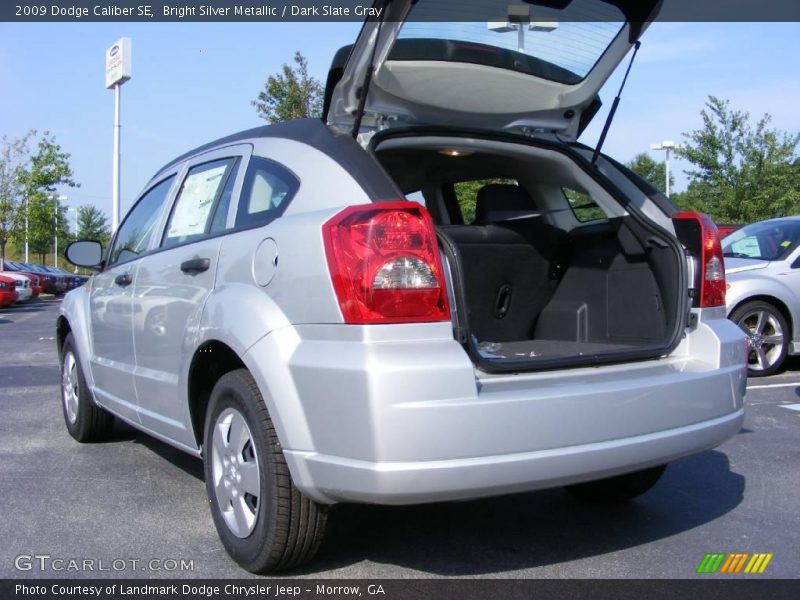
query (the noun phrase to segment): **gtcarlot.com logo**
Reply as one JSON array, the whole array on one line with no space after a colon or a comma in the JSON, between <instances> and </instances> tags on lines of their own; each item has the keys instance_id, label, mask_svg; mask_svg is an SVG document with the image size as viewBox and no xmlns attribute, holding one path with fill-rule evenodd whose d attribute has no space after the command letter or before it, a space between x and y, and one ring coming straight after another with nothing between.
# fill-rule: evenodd
<instances>
[{"instance_id":1,"label":"gtcarlot.com logo","mask_svg":"<svg viewBox=\"0 0 800 600\"><path fill-rule=\"evenodd\" d=\"M103 572L140 571L194 571L194 559L186 559L159 558L151 559L123 558L108 559L67 557L54 557L48 554L24 554L16 556L13 564L18 571L92 572L99 571Z\"/></svg>"},{"instance_id":2,"label":"gtcarlot.com logo","mask_svg":"<svg viewBox=\"0 0 800 600\"><path fill-rule=\"evenodd\" d=\"M773 556L773 553L707 553L699 565L696 571L699 574L759 574L764 573Z\"/></svg>"}]
</instances>

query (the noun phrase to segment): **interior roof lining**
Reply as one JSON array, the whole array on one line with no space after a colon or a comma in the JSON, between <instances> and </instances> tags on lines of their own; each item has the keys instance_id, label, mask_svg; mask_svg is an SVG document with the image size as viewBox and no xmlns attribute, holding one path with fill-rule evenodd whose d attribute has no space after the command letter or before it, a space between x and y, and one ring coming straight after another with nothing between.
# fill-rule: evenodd
<instances>
[{"instance_id":1,"label":"interior roof lining","mask_svg":"<svg viewBox=\"0 0 800 600\"><path fill-rule=\"evenodd\" d=\"M470 180L494 177L506 177L530 182L530 162L532 158L548 165L537 178L540 184L571 188L589 193L598 205L611 217L619 217L628 214L623 207L582 169L568 157L553 150L499 141L437 135L437 136L390 138L382 141L375 147L375 154L404 192L412 192L425 187L432 179L439 184L461 180ZM390 154L413 153L425 150L424 165L421 169L419 159L412 162L412 169L408 170L409 160L397 160L394 165ZM475 152L469 156L453 157L441 155L439 150L454 149ZM496 168L484 169L486 159L502 162ZM441 164L448 165L453 160L454 168L436 169ZM409 188L410 183L421 176L423 180ZM432 176L432 172L444 174L440 177ZM554 170L554 161L558 167ZM426 163L429 158L432 162Z\"/></svg>"}]
</instances>

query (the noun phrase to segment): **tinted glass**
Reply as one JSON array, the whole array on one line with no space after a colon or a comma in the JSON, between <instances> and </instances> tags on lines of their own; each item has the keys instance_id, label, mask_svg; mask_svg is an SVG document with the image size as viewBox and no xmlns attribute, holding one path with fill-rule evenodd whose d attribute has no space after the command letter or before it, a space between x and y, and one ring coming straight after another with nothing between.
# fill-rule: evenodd
<instances>
[{"instance_id":1,"label":"tinted glass","mask_svg":"<svg viewBox=\"0 0 800 600\"><path fill-rule=\"evenodd\" d=\"M583 222L608 219L605 213L588 194L568 188L561 188L574 215L578 221Z\"/></svg>"},{"instance_id":2,"label":"tinted glass","mask_svg":"<svg viewBox=\"0 0 800 600\"><path fill-rule=\"evenodd\" d=\"M795 249L800 241L800 220L786 219L755 223L744 227L726 236L722 241L723 253L725 257L742 258L771 261L784 259Z\"/></svg>"},{"instance_id":3,"label":"tinted glass","mask_svg":"<svg viewBox=\"0 0 800 600\"><path fill-rule=\"evenodd\" d=\"M595 0L573 0L560 10L539 5L514 3L507 0L486 0L479 3L466 3L462 0L420 0L414 5L390 55L390 60L435 60L474 63L513 70L567 84L577 84L588 74L624 26L625 17L618 8L608 3ZM523 24L521 35L518 23L509 23L509 8L511 4L528 15L530 22Z\"/></svg>"},{"instance_id":4,"label":"tinted glass","mask_svg":"<svg viewBox=\"0 0 800 600\"><path fill-rule=\"evenodd\" d=\"M216 200L226 182L234 159L223 159L192 167L184 180L171 213L161 247L166 247L196 240L201 238L206 234Z\"/></svg>"},{"instance_id":5,"label":"tinted glass","mask_svg":"<svg viewBox=\"0 0 800 600\"><path fill-rule=\"evenodd\" d=\"M295 177L285 168L272 161L254 156L250 161L239 201L236 218L236 228L243 228L264 225L281 215L299 186Z\"/></svg>"},{"instance_id":6,"label":"tinted glass","mask_svg":"<svg viewBox=\"0 0 800 600\"><path fill-rule=\"evenodd\" d=\"M156 185L143 195L126 217L118 231L109 258L108 265L110 266L119 262L124 262L135 258L147 250L159 212L168 194L174 178L174 175Z\"/></svg>"},{"instance_id":7,"label":"tinted glass","mask_svg":"<svg viewBox=\"0 0 800 600\"><path fill-rule=\"evenodd\" d=\"M216 207L213 218L210 230L212 234L225 230L228 212L239 165L238 160L232 167L226 183Z\"/></svg>"}]
</instances>

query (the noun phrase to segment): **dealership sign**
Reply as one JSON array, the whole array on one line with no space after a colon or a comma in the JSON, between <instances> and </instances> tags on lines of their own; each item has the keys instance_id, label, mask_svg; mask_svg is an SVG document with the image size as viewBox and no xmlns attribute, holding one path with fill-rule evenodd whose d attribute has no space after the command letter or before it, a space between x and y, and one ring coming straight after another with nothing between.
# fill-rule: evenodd
<instances>
[{"instance_id":1,"label":"dealership sign","mask_svg":"<svg viewBox=\"0 0 800 600\"><path fill-rule=\"evenodd\" d=\"M106 88L111 88L126 81L131 78L131 38L121 38L106 50L105 57L105 82Z\"/></svg>"}]
</instances>

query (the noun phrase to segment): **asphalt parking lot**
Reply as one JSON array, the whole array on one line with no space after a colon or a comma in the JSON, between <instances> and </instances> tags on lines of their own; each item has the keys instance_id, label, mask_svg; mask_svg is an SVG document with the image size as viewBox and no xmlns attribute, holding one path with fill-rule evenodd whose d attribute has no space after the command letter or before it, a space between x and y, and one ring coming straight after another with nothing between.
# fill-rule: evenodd
<instances>
[{"instance_id":1,"label":"asphalt parking lot","mask_svg":"<svg viewBox=\"0 0 800 600\"><path fill-rule=\"evenodd\" d=\"M800 573L800 361L794 360L785 373L749 382L746 421L741 432L719 448L672 464L656 488L626 506L600 507L581 504L559 489L478 501L411 507L336 506L331 510L329 532L316 560L292 577L367 578L493 577L498 578L692 578L706 552L767 552L775 554L762 577L796 578ZM228 557L217 538L207 505L200 461L122 425L111 442L82 446L67 435L61 411L54 326L59 300L47 299L25 306L0 310L0 521L0 577L247 577ZM42 559L18 559L36 555L94 561L95 569L79 572L41 568ZM97 571L101 558L109 571Z\"/></svg>"}]
</instances>

